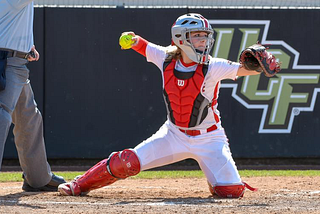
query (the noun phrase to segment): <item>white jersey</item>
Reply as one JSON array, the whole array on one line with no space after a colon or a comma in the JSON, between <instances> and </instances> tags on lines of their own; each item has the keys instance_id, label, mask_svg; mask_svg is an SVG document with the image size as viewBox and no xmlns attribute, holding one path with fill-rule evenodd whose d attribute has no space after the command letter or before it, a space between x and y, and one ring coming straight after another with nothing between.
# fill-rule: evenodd
<instances>
[{"instance_id":1,"label":"white jersey","mask_svg":"<svg viewBox=\"0 0 320 214\"><path fill-rule=\"evenodd\" d=\"M203 83L201 87L201 93L206 99L210 101L218 99L220 86L220 81L224 79L236 79L237 72L239 68L239 63L233 63L227 60L218 58L210 58L208 70ZM146 49L146 55L147 61L155 64L161 71L163 78L163 64L167 56L165 51L166 47L159 46L149 42ZM218 104L208 109L208 114L204 120L198 125L191 128L177 127L186 130L201 130L206 129L214 125L216 125L221 130L220 114L217 108ZM195 71L198 64L192 66L186 67L178 60L175 69L182 72L188 72ZM164 77L163 79L163 88L164 86ZM219 118L217 122L215 118Z\"/></svg>"}]
</instances>

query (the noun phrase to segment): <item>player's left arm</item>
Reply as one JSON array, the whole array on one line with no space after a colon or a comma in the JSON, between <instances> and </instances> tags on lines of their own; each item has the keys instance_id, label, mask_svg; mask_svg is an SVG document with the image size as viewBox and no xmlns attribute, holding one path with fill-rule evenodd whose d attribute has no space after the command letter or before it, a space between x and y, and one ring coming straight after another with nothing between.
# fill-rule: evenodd
<instances>
[{"instance_id":1,"label":"player's left arm","mask_svg":"<svg viewBox=\"0 0 320 214\"><path fill-rule=\"evenodd\" d=\"M238 71L238 76L243 76L252 75L260 73L265 73L263 74L267 77L272 77L276 75L281 69L280 67L281 63L279 63L274 55L267 51L267 48L260 44L261 43L257 43L255 44L250 46L242 51L239 58L240 67Z\"/></svg>"},{"instance_id":2,"label":"player's left arm","mask_svg":"<svg viewBox=\"0 0 320 214\"><path fill-rule=\"evenodd\" d=\"M240 65L238 70L237 72L237 76L243 76L256 75L261 74L261 73L254 70L247 70L244 66Z\"/></svg>"}]
</instances>

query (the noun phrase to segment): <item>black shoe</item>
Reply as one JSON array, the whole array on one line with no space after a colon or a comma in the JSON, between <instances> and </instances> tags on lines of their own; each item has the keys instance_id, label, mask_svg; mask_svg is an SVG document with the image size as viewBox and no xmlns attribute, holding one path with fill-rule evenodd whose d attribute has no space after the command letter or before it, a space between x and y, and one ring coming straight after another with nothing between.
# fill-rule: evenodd
<instances>
[{"instance_id":1,"label":"black shoe","mask_svg":"<svg viewBox=\"0 0 320 214\"><path fill-rule=\"evenodd\" d=\"M25 179L23 174L24 183L23 181L22 191L23 190L27 192L31 192L48 191L46 192L56 191L58 190L58 186L63 183L67 183L66 182L63 177L59 176L57 176L53 174L52 177L51 181L46 185L42 187L35 188L29 185Z\"/></svg>"}]
</instances>

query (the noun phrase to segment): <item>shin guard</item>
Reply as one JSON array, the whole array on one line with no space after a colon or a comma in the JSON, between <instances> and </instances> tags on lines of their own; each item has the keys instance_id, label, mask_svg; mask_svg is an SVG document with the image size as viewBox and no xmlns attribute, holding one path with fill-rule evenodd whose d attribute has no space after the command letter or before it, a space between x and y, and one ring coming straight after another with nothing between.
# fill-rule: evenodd
<instances>
[{"instance_id":1,"label":"shin guard","mask_svg":"<svg viewBox=\"0 0 320 214\"><path fill-rule=\"evenodd\" d=\"M120 152L115 152L110 155L108 159L104 159L91 168L83 175L76 179L76 184L80 186L81 192L88 192L95 189L112 184L119 179L124 179L130 176L134 176L140 172L140 163L138 158L134 151L129 149L127 149Z\"/></svg>"}]
</instances>

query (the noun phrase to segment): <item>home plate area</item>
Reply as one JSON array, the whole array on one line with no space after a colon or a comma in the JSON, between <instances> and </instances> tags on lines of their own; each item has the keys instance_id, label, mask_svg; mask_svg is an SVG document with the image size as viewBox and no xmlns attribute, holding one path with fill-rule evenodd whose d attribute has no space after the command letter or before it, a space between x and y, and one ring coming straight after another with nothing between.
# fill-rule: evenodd
<instances>
[{"instance_id":1,"label":"home plate area","mask_svg":"<svg viewBox=\"0 0 320 214\"><path fill-rule=\"evenodd\" d=\"M22 182L18 182L0 183L0 209L2 214L11 213L65 213L72 214L83 213L162 213L242 213L291 213L320 213L320 177L315 176L311 177L298 177L254 177L242 178L252 186L258 188L258 192L253 192L246 190L244 197L240 199L220 199L210 194L205 178L153 179L143 179L129 178L125 180L121 180L109 186L92 191L86 196L76 197L62 196L57 192L36 193L24 192L21 190Z\"/></svg>"}]
</instances>

